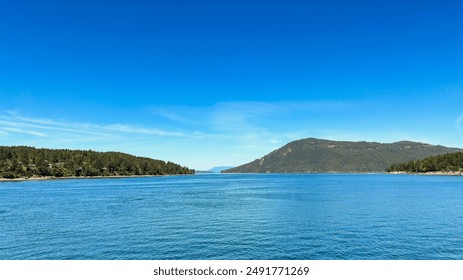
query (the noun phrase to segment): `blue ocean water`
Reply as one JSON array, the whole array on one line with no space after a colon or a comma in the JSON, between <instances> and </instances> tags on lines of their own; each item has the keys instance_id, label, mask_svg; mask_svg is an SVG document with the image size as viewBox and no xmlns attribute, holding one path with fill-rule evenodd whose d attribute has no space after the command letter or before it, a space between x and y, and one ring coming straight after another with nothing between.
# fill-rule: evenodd
<instances>
[{"instance_id":1,"label":"blue ocean water","mask_svg":"<svg viewBox=\"0 0 463 280\"><path fill-rule=\"evenodd\" d=\"M340 259L463 259L463 177L442 176L309 174L302 175L262 174L211 174L207 175L107 179L87 179L9 182L0 182L0 259Z\"/></svg>"}]
</instances>

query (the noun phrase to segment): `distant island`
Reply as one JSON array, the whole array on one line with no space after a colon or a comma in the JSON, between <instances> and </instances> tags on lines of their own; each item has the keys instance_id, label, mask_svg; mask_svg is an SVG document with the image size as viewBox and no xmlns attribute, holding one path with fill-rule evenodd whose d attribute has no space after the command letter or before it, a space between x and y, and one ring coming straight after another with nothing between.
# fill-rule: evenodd
<instances>
[{"instance_id":1,"label":"distant island","mask_svg":"<svg viewBox=\"0 0 463 280\"><path fill-rule=\"evenodd\" d=\"M404 163L394 164L387 168L387 172L395 173L398 172L412 173L439 174L443 174L462 175L463 171L463 152L458 152L454 153L451 153L433 156L428 157L420 160L411 161Z\"/></svg>"},{"instance_id":2,"label":"distant island","mask_svg":"<svg viewBox=\"0 0 463 280\"><path fill-rule=\"evenodd\" d=\"M195 173L198 174L208 174L221 173L222 169L223 170L229 169L235 167L233 166L217 166L212 168L211 168L208 170L195 170Z\"/></svg>"},{"instance_id":3,"label":"distant island","mask_svg":"<svg viewBox=\"0 0 463 280\"><path fill-rule=\"evenodd\" d=\"M215 167L214 167L208 170L208 172L216 173L220 173L221 171L233 168L235 166L217 166Z\"/></svg>"},{"instance_id":4,"label":"distant island","mask_svg":"<svg viewBox=\"0 0 463 280\"><path fill-rule=\"evenodd\" d=\"M171 162L166 162L145 157L140 157L118 152L99 152L88 150L46 149L38 149L33 147L19 146L7 147L9 146L0 146L0 178L8 179L27 178L40 178L87 177L110 176L160 175L183 174L194 174L194 170L179 165Z\"/></svg>"},{"instance_id":5,"label":"distant island","mask_svg":"<svg viewBox=\"0 0 463 280\"><path fill-rule=\"evenodd\" d=\"M252 162L233 168L222 171L224 173L340 173L344 172L349 173L363 173L384 172L392 165L422 159L426 157L455 152L463 152L462 149L453 148L409 141L404 141L388 144L373 142L359 142L326 140L313 138L307 138L291 142L280 148Z\"/></svg>"}]
</instances>

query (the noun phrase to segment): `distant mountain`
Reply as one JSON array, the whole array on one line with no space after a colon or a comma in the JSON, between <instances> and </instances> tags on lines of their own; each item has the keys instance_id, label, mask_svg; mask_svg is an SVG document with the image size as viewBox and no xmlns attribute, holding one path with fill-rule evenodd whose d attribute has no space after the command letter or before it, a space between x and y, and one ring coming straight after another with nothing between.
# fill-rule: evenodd
<instances>
[{"instance_id":1,"label":"distant mountain","mask_svg":"<svg viewBox=\"0 0 463 280\"><path fill-rule=\"evenodd\" d=\"M216 166L218 167L214 167L208 170L210 172L215 173L219 173L224 170L234 168L234 166Z\"/></svg>"},{"instance_id":2,"label":"distant mountain","mask_svg":"<svg viewBox=\"0 0 463 280\"><path fill-rule=\"evenodd\" d=\"M0 146L0 178L12 179L17 178L52 177L83 177L106 176L158 175L179 174L194 174L194 170L179 165L174 163L143 157L139 157L123 153L115 152L103 152L60 149L40 149L22 146L14 147Z\"/></svg>"},{"instance_id":3,"label":"distant mountain","mask_svg":"<svg viewBox=\"0 0 463 280\"><path fill-rule=\"evenodd\" d=\"M430 156L454 152L459 152L463 151L462 149L452 148L408 141L404 141L388 144L372 142L358 142L325 140L312 138L308 138L291 142L263 157L252 162L233 168L222 171L224 173L318 173L341 172L383 172L391 165L404 162L421 159Z\"/></svg>"}]
</instances>

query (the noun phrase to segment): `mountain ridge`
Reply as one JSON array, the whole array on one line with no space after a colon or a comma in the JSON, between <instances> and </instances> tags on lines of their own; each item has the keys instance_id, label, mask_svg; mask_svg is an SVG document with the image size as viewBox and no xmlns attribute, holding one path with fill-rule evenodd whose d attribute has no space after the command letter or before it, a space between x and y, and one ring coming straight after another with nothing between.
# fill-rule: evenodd
<instances>
[{"instance_id":1,"label":"mountain ridge","mask_svg":"<svg viewBox=\"0 0 463 280\"><path fill-rule=\"evenodd\" d=\"M224 173L344 173L361 173L384 172L391 165L421 159L430 156L454 152L461 152L463 149L453 148L406 140L392 143L385 143L361 141L340 141L312 138L306 138L290 142L283 146L260 158L240 166L222 171Z\"/></svg>"}]
</instances>

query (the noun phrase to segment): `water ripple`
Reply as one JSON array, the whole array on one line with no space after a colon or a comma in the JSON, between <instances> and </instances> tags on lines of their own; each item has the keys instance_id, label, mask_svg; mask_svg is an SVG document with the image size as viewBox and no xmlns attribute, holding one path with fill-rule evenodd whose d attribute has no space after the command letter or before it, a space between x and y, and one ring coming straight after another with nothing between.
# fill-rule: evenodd
<instances>
[{"instance_id":1,"label":"water ripple","mask_svg":"<svg viewBox=\"0 0 463 280\"><path fill-rule=\"evenodd\" d=\"M461 178L393 175L255 175L210 175L88 180L30 181L0 185L2 234L0 240L0 259L462 259L463 212Z\"/></svg>"}]
</instances>

